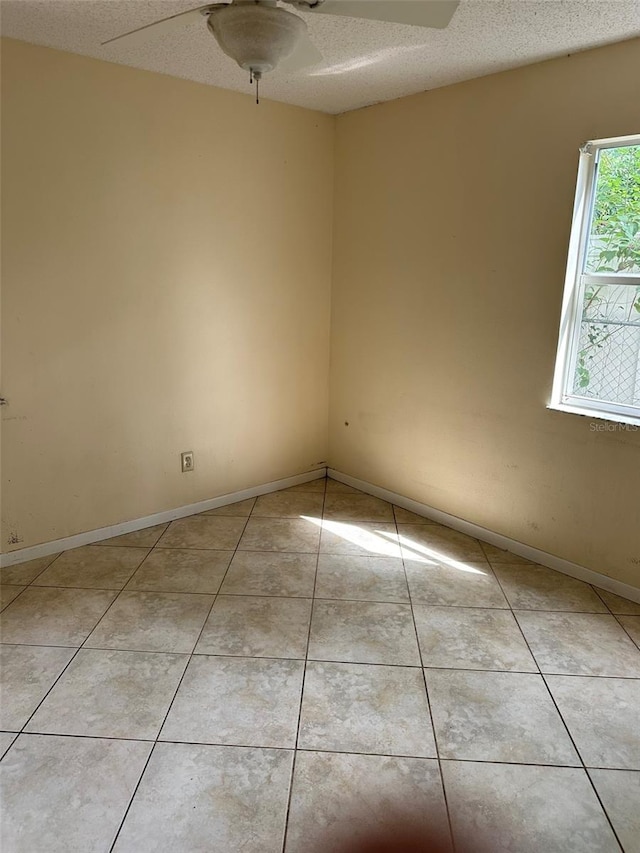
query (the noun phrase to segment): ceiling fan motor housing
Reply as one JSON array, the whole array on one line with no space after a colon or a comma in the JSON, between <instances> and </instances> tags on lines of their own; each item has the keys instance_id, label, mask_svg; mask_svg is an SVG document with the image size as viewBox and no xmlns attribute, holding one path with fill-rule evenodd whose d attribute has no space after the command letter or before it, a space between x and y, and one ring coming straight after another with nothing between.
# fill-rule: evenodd
<instances>
[{"instance_id":1,"label":"ceiling fan motor housing","mask_svg":"<svg viewBox=\"0 0 640 853\"><path fill-rule=\"evenodd\" d=\"M306 24L299 16L272 5L265 5L254 3L235 3L215 9L209 15L207 25L224 53L236 61L239 66L248 71L261 74L272 71L279 62L291 54L300 38L306 33Z\"/></svg>"}]
</instances>

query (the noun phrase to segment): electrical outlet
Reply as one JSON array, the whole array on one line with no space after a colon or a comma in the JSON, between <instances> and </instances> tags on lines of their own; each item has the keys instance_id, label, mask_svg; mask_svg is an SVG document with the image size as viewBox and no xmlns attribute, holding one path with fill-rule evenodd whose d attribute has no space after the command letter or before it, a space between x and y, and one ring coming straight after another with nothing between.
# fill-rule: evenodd
<instances>
[{"instance_id":1,"label":"electrical outlet","mask_svg":"<svg viewBox=\"0 0 640 853\"><path fill-rule=\"evenodd\" d=\"M189 472L194 470L194 455L193 451L189 451L181 453L181 468L182 472Z\"/></svg>"}]
</instances>

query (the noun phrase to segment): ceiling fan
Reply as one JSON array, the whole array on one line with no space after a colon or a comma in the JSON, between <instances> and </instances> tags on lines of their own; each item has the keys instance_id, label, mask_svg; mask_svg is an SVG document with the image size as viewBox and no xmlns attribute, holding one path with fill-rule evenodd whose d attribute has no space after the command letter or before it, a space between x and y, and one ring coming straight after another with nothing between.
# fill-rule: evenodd
<instances>
[{"instance_id":1,"label":"ceiling fan","mask_svg":"<svg viewBox=\"0 0 640 853\"><path fill-rule=\"evenodd\" d=\"M104 45L126 40L127 44L138 43L150 37L168 33L202 16L221 49L242 68L250 73L250 81L256 83L256 92L261 75L276 70L294 72L322 61L322 56L309 37L305 21L298 15L279 6L277 0L229 0L229 2L216 2L173 15L103 42ZM281 0L286 4L300 11L443 29L448 25L460 0Z\"/></svg>"}]
</instances>

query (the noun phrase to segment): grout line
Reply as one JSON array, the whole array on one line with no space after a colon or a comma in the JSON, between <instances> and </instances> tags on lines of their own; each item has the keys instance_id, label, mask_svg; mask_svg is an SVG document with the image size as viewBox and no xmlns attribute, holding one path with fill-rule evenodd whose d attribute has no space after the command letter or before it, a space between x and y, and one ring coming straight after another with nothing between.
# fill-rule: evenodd
<instances>
[{"instance_id":1,"label":"grout line","mask_svg":"<svg viewBox=\"0 0 640 853\"><path fill-rule=\"evenodd\" d=\"M38 578L58 560L66 551L61 551L61 552L53 556L52 560L44 567L42 571L37 574L30 582L29 585L33 584L36 579Z\"/></svg>"},{"instance_id":2,"label":"grout line","mask_svg":"<svg viewBox=\"0 0 640 853\"><path fill-rule=\"evenodd\" d=\"M411 590L406 569L404 554L404 548L401 547L401 557L410 605L410 610L421 667L426 701L434 742L439 776L446 816L450 842L453 853L455 853L456 845L453 829L453 825L442 770L440 751L433 716L422 652L415 615ZM396 533L399 542L400 533L394 509L393 511Z\"/></svg>"},{"instance_id":3,"label":"grout line","mask_svg":"<svg viewBox=\"0 0 640 853\"><path fill-rule=\"evenodd\" d=\"M25 585L17 584L4 584L1 586L5 587L20 586L24 586L17 595L7 603L4 607L0 608L0 613L4 612L9 606L13 604L13 602L20 598L21 595L28 589L30 584Z\"/></svg>"},{"instance_id":4,"label":"grout line","mask_svg":"<svg viewBox=\"0 0 640 853\"><path fill-rule=\"evenodd\" d=\"M2 586L22 586L24 587L18 595L10 602L2 608L0 612L4 611L8 607L24 593L26 589L33 585L35 581L46 571L50 568L50 566L65 552L61 552L58 554L52 556L51 561L44 566L28 583L24 584L17 583L15 584L10 584L2 583ZM16 564L16 566L20 566L20 564ZM14 568L13 566L6 568Z\"/></svg>"},{"instance_id":5,"label":"grout line","mask_svg":"<svg viewBox=\"0 0 640 853\"><path fill-rule=\"evenodd\" d=\"M624 848L619 838L612 820L609 815L590 775L587 771L587 767L581 753L575 740L556 700L544 674L543 673L542 678L549 695L564 726L575 751L580 761L580 766L587 777L594 793L609 824L616 840L624 853Z\"/></svg>"},{"instance_id":6,"label":"grout line","mask_svg":"<svg viewBox=\"0 0 640 853\"><path fill-rule=\"evenodd\" d=\"M634 616L631 614L612 614L616 621L627 635L634 645L640 650L640 639L635 639L628 629L620 620L620 616Z\"/></svg>"},{"instance_id":7,"label":"grout line","mask_svg":"<svg viewBox=\"0 0 640 853\"><path fill-rule=\"evenodd\" d=\"M19 647L50 648L66 648L79 650L82 646L74 645L67 645L51 643L44 643L40 642L36 643L13 642L1 641L0 646L7 646L11 647L15 646Z\"/></svg>"},{"instance_id":8,"label":"grout line","mask_svg":"<svg viewBox=\"0 0 640 853\"><path fill-rule=\"evenodd\" d=\"M449 604L436 601L426 601L420 598L390 599L357 598L322 596L316 595L314 600L323 601L346 602L369 604L409 605L427 608L442 608L464 610L511 611L516 612L548 614L564 613L574 615L612 616L618 621L618 617L633 616L637 614L615 614L607 612L587 610L536 608L507 605L502 606ZM90 592L94 591L148 593L166 595L200 595L204 596L219 595L226 597L252 597L310 599L311 593L299 594L248 592L232 592L222 591L220 586L218 590L198 591L183 589L162 589L147 587L129 587L134 575L143 567L148 557L145 557L122 587L110 587L45 584L30 583L2 609L7 609L30 586L40 589L75 589ZM234 555L238 553L264 553L270 555L283 554L315 556L351 557L355 555L318 554L318 552L257 551L228 551ZM4 587L23 586L20 584L5 584ZM180 551L198 551L203 550L187 548ZM362 559L377 559L363 554ZM393 557L381 559L402 559Z\"/></svg>"},{"instance_id":9,"label":"grout line","mask_svg":"<svg viewBox=\"0 0 640 853\"><path fill-rule=\"evenodd\" d=\"M283 553L296 554L296 555L303 554L317 554L318 550L313 551L305 550L297 550L293 549L285 551L280 549L254 548L248 548L245 547L237 549L239 553L265 553L275 555Z\"/></svg>"},{"instance_id":10,"label":"grout line","mask_svg":"<svg viewBox=\"0 0 640 853\"><path fill-rule=\"evenodd\" d=\"M160 725L148 757L128 804L125 810L110 848L109 853L113 850L130 810L152 756L160 739L160 735L169 715L194 655L195 649L203 633L216 600L216 596L213 596L212 602L204 619L200 630L189 655L184 668L166 712ZM238 546L237 544L235 549L223 576L221 583L223 582L231 564L231 561L237 550ZM246 518L241 532L238 539L238 545L240 541L248 523L249 518ZM152 550L153 551L157 547L157 543Z\"/></svg>"},{"instance_id":11,"label":"grout line","mask_svg":"<svg viewBox=\"0 0 640 853\"><path fill-rule=\"evenodd\" d=\"M67 663L60 672L36 706L32 713L27 718L20 729L20 734L25 733L25 728L33 718L59 681L73 662L81 649L77 647Z\"/></svg>"},{"instance_id":12,"label":"grout line","mask_svg":"<svg viewBox=\"0 0 640 853\"><path fill-rule=\"evenodd\" d=\"M126 653L172 655L178 657L189 656L190 652L183 652L167 651L155 649L129 648L112 647L104 646L68 646L51 644L15 643L1 643L0 647L5 646L13 646L29 648L60 648L75 649L79 651L125 652Z\"/></svg>"},{"instance_id":13,"label":"grout line","mask_svg":"<svg viewBox=\"0 0 640 853\"><path fill-rule=\"evenodd\" d=\"M548 764L532 762L522 762L490 760L490 759L438 757L437 755L421 756L399 753L364 752L350 749L342 750L335 750L323 748L300 748L299 752L311 753L360 755L390 758L399 758L437 762L479 764L544 767L579 770L583 768L576 764ZM610 769L617 770L618 768L594 768L589 769Z\"/></svg>"},{"instance_id":14,"label":"grout line","mask_svg":"<svg viewBox=\"0 0 640 853\"><path fill-rule=\"evenodd\" d=\"M162 589L147 587L129 587L132 577L144 564L140 564L123 587L108 587L49 584L29 584L2 609L9 607L30 585L38 589L72 589L89 591L126 592L166 595L191 595L234 597L251 597L303 599L310 600L310 593L297 595L282 593L240 592L214 591L198 591L183 589ZM418 599L385 599L334 597L326 596L315 596L315 600L372 604L410 605L427 608L468 609L506 612L512 610L512 606L465 605L426 601ZM614 616L617 622L619 616L627 616L636 614L613 614L600 611L538 608L526 608L518 606L513 610L518 612L548 614L564 613L574 615ZM303 553L308 556L317 556L317 552L239 552L244 553L290 554L298 555ZM347 556L345 555L319 555L323 556ZM20 585L6 584L7 587ZM362 559L372 559L366 556Z\"/></svg>"},{"instance_id":15,"label":"grout line","mask_svg":"<svg viewBox=\"0 0 640 853\"><path fill-rule=\"evenodd\" d=\"M600 593L600 589L591 583L591 587L595 592L598 597L602 602L608 612L614 615L610 607Z\"/></svg>"},{"instance_id":16,"label":"grout line","mask_svg":"<svg viewBox=\"0 0 640 853\"><path fill-rule=\"evenodd\" d=\"M155 742L154 738L122 736L98 734L87 734L63 732L51 731L37 731L25 731L18 733L22 736L55 737L75 738L89 740L107 740L131 742L147 743L151 744Z\"/></svg>"},{"instance_id":17,"label":"grout line","mask_svg":"<svg viewBox=\"0 0 640 853\"><path fill-rule=\"evenodd\" d=\"M509 610L513 620L523 640L536 668L537 674L542 675L542 671L535 655L525 634L523 629L518 620L514 609L507 597L501 581L494 571L494 576L502 593L509 605Z\"/></svg>"},{"instance_id":18,"label":"grout line","mask_svg":"<svg viewBox=\"0 0 640 853\"><path fill-rule=\"evenodd\" d=\"M235 548L208 548L193 546L186 546L182 545L174 546L170 546L162 545L159 540L156 544L149 549L149 553L156 550L162 553L177 551L192 551L210 553L208 552L221 553L234 552ZM122 545L112 547L125 548L134 548L139 550L141 546L126 546ZM84 547L97 548L106 547L100 544L95 545L89 545ZM240 520L247 520L240 517L236 517ZM149 555L148 553L143 560L146 560ZM193 517L187 517L188 520ZM110 540L103 540L108 542Z\"/></svg>"},{"instance_id":19,"label":"grout line","mask_svg":"<svg viewBox=\"0 0 640 853\"><path fill-rule=\"evenodd\" d=\"M537 670L473 668L468 666L433 666L428 664L394 663L375 661L349 660L325 658L305 658L311 663L334 664L349 666L367 666L409 669L415 670L421 668L428 671L473 672L488 672L492 673L555 676L566 678L582 678L623 681L640 681L639 676L615 676L557 672L541 672ZM178 657L218 657L261 660L305 661L303 657L293 657L269 655L243 655L226 652L212 652L184 651L180 652L146 648L131 648L100 646L72 646L38 643L21 643L1 642L0 646L24 648L64 648L79 651L121 652L129 654L148 654L170 655Z\"/></svg>"},{"instance_id":20,"label":"grout line","mask_svg":"<svg viewBox=\"0 0 640 853\"><path fill-rule=\"evenodd\" d=\"M50 585L39 585L35 584L33 588L40 589L73 589L87 591L87 592L98 591L114 592L119 594L123 592L146 593L164 595L200 595L205 596L218 594L214 592L192 592L188 591L141 589L129 588L126 584L122 587L89 587Z\"/></svg>"},{"instance_id":21,"label":"grout line","mask_svg":"<svg viewBox=\"0 0 640 853\"><path fill-rule=\"evenodd\" d=\"M19 732L0 729L0 734L12 734L16 739L20 735L27 737L60 737L93 740L123 741L127 742L197 746L208 746L218 748L243 749L261 749L293 753L294 751L311 754L318 753L323 754L354 755L409 759L421 761L438 761L437 755L421 756L402 753L366 752L350 749L339 750L315 747L298 747L296 751L292 746L281 746L207 741L122 737L118 736L74 734L53 732ZM639 771L607 766L568 764L555 764L535 762L519 762L487 759L452 757L442 757L441 761L448 763L459 763L538 767L587 771L594 770L635 773Z\"/></svg>"},{"instance_id":22,"label":"grout line","mask_svg":"<svg viewBox=\"0 0 640 853\"><path fill-rule=\"evenodd\" d=\"M542 681L561 721L564 727L570 742L577 756L580 763L580 767L586 775L600 805L603 813L610 826L614 836L620 847L620 850L624 853L624 849L619 839L612 822L599 796L592 779L587 772L582 756L574 739L567 722L562 714L554 696L545 677L545 673L541 670L532 648L521 625L520 624L515 611L520 609L511 607L513 617L520 631L525 643L539 670ZM496 576L499 584L502 590L502 585L500 579Z\"/></svg>"},{"instance_id":23,"label":"grout line","mask_svg":"<svg viewBox=\"0 0 640 853\"><path fill-rule=\"evenodd\" d=\"M367 666L409 669L415 670L422 668L428 671L473 672L488 672L493 673L556 676L567 678L583 678L622 681L640 681L639 676L597 675L586 673L542 672L538 670L510 669L446 665L434 666L429 664L393 663L382 661L368 661L331 658L306 658L310 663L335 664L347 666ZM155 654L182 657L186 656L235 658L240 659L302 661L305 657L294 657L278 655L246 655L226 652L170 651L159 649L98 646L70 646L40 643L22 643L2 642L0 646L24 648L64 648L79 651L121 652L129 654Z\"/></svg>"},{"instance_id":24,"label":"grout line","mask_svg":"<svg viewBox=\"0 0 640 853\"><path fill-rule=\"evenodd\" d=\"M11 734L15 736L13 738L6 748L0 751L0 762L18 739L19 733L14 732L2 731L3 734Z\"/></svg>"},{"instance_id":25,"label":"grout line","mask_svg":"<svg viewBox=\"0 0 640 853\"><path fill-rule=\"evenodd\" d=\"M123 815L122 819L119 824L109 848L109 853L113 851L122 827L131 807L133 801L149 764L157 743L157 737L153 742L147 758L143 766L139 777Z\"/></svg>"},{"instance_id":26,"label":"grout line","mask_svg":"<svg viewBox=\"0 0 640 853\"><path fill-rule=\"evenodd\" d=\"M302 680L294 749L285 817L283 837L282 840L282 853L284 853L285 849L288 830L293 789L296 760L298 749L304 692L310 642L314 610L315 606L315 594L316 590L320 555L320 540L322 532L322 527L318 539L318 550L316 554L316 564L312 594L312 602L308 629ZM326 503L327 487L327 479L325 478L324 490L322 499L321 518L324 516L324 508Z\"/></svg>"}]
</instances>

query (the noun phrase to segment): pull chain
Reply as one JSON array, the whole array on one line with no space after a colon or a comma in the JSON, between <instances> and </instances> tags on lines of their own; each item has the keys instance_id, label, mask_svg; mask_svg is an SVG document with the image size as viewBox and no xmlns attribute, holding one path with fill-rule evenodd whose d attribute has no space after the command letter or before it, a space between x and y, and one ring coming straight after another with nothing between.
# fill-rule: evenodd
<instances>
[{"instance_id":1,"label":"pull chain","mask_svg":"<svg viewBox=\"0 0 640 853\"><path fill-rule=\"evenodd\" d=\"M255 82L256 88L256 104L259 104L259 82L261 78L262 74L259 70L254 72L251 68L250 71L250 85Z\"/></svg>"}]
</instances>

